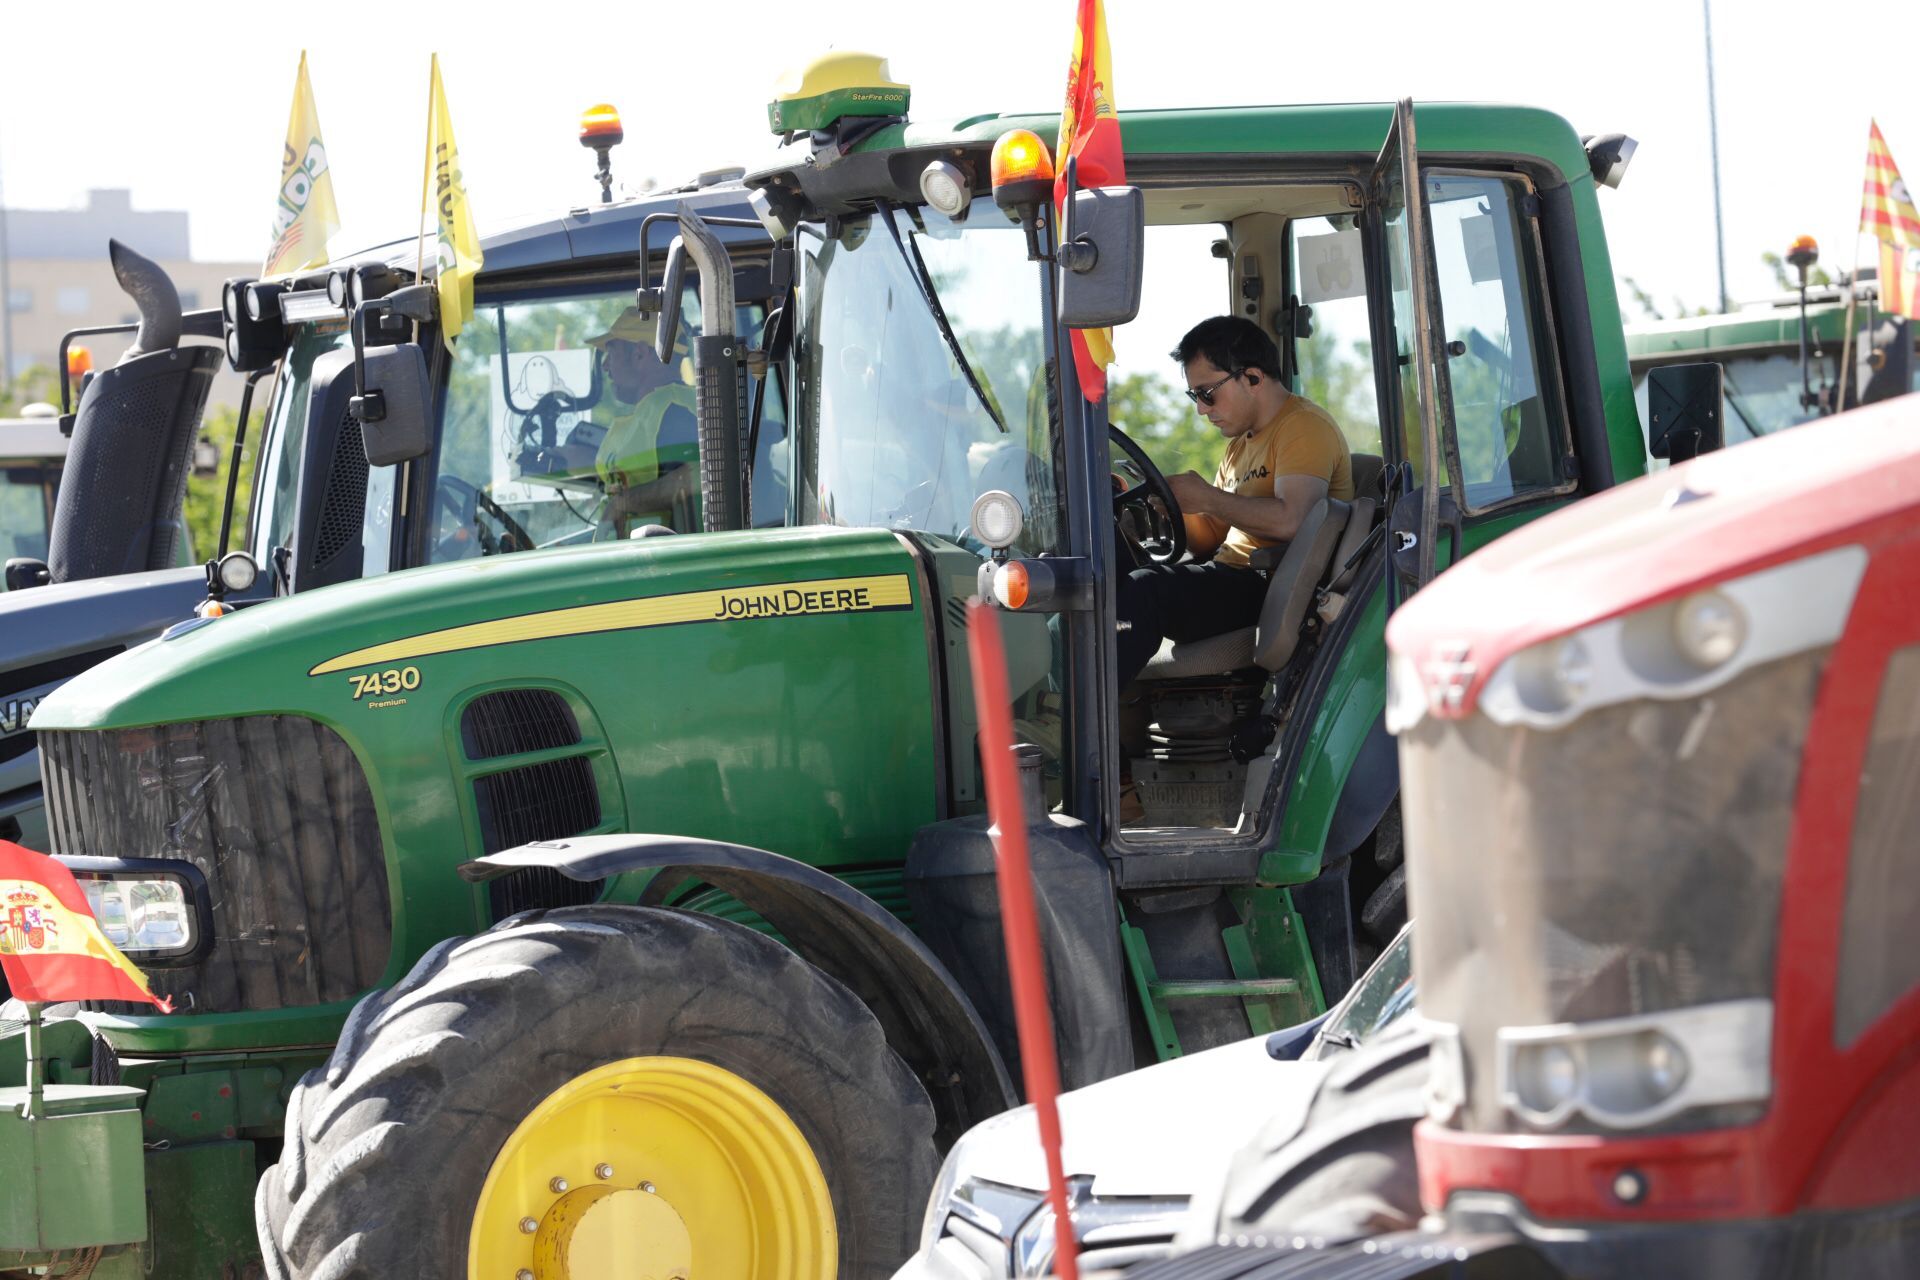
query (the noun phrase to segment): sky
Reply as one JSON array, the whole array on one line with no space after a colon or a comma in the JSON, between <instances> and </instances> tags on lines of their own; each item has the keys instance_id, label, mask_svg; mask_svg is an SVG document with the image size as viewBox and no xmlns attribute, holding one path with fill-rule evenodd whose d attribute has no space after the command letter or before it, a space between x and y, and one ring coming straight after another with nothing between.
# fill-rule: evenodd
<instances>
[{"instance_id":1,"label":"sky","mask_svg":"<svg viewBox=\"0 0 1920 1280\"><path fill-rule=\"evenodd\" d=\"M470 195L484 225L594 200L593 156L575 141L580 111L603 100L621 109L628 136L613 154L616 179L678 181L710 167L758 163L773 152L764 106L781 71L830 46L882 52L912 89L916 119L1059 107L1070 40L1073 0L973 0L965 5L593 4L426 6L395 0L281 7L202 0L186 8L111 0L86 7L84 22L59 6L13 6L0 21L10 55L0 82L0 191L11 208L81 207L89 187L129 187L136 208L189 210L194 258L243 261L264 256L297 62L305 48L345 227L336 249L405 234L419 209L430 52L439 53ZM1616 275L1632 277L1667 310L1713 305L1718 299L1702 9L1690 0L1474 0L1299 4L1282 0L1176 5L1160 0L1107 0L1117 105L1127 108L1370 100L1494 100L1545 106L1585 133L1625 131L1641 144L1621 189L1600 194ZM1920 94L1913 93L1912 52L1920 47L1920 5L1907 0L1831 0L1819 5L1713 0L1713 36L1728 290L1737 303L1775 292L1761 254L1813 233L1829 269L1852 266L1869 118L1875 117L1908 177L1920 179Z\"/></svg>"}]
</instances>

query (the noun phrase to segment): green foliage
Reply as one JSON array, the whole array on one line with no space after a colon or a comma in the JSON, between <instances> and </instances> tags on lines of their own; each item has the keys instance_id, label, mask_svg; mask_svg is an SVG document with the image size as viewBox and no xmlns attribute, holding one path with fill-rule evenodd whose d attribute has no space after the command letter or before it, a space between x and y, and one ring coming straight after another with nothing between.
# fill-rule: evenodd
<instances>
[{"instance_id":1,"label":"green foliage","mask_svg":"<svg viewBox=\"0 0 1920 1280\"><path fill-rule=\"evenodd\" d=\"M1797 273L1790 273L1788 265L1780 254L1768 251L1761 254L1761 260L1772 272L1778 289L1782 292L1796 292L1798 288ZM1830 286L1833 282L1828 272L1816 264L1808 274L1808 286L1813 287Z\"/></svg>"},{"instance_id":2,"label":"green foliage","mask_svg":"<svg viewBox=\"0 0 1920 1280\"><path fill-rule=\"evenodd\" d=\"M1109 419L1138 443L1166 475L1192 470L1212 480L1224 445L1218 432L1193 408L1169 380L1158 374L1134 373L1109 379Z\"/></svg>"},{"instance_id":3,"label":"green foliage","mask_svg":"<svg viewBox=\"0 0 1920 1280\"><path fill-rule=\"evenodd\" d=\"M0 378L0 417L17 417L23 406L38 402L58 404L59 386L51 367L37 364L28 367L21 375L11 380Z\"/></svg>"},{"instance_id":4,"label":"green foliage","mask_svg":"<svg viewBox=\"0 0 1920 1280\"><path fill-rule=\"evenodd\" d=\"M213 557L218 552L220 522L225 499L229 461L238 419L237 410L230 406L210 406L201 424L200 438L211 441L219 450L219 467L209 475L190 474L185 501L185 516L196 558L202 560ZM250 504L257 442L263 426L268 398L261 392L256 392L248 435L244 445L229 549L245 548L247 511Z\"/></svg>"}]
</instances>

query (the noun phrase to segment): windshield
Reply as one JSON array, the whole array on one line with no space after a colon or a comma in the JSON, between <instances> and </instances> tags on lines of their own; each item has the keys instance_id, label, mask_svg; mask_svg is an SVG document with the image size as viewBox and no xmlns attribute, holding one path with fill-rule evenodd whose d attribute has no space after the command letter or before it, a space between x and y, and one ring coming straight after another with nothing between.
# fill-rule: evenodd
<instances>
[{"instance_id":1,"label":"windshield","mask_svg":"<svg viewBox=\"0 0 1920 1280\"><path fill-rule=\"evenodd\" d=\"M253 525L253 554L265 565L272 548L291 546L296 500L314 362L325 353L348 346L348 335L344 318L301 327L294 331L291 345L274 385L271 408L262 433L263 450L256 468Z\"/></svg>"},{"instance_id":2,"label":"windshield","mask_svg":"<svg viewBox=\"0 0 1920 1280\"><path fill-rule=\"evenodd\" d=\"M1414 1007L1414 983L1412 971L1412 926L1406 926L1355 985L1347 997L1323 1026L1307 1058L1321 1057L1327 1047L1349 1049L1366 1043L1370 1038L1399 1020Z\"/></svg>"},{"instance_id":3,"label":"windshield","mask_svg":"<svg viewBox=\"0 0 1920 1280\"><path fill-rule=\"evenodd\" d=\"M1048 413L1038 272L1027 257L1024 233L989 200L981 199L959 223L929 209L892 209L837 221L830 234L813 225L801 229L801 330L796 355L796 407L804 449L799 515L802 522L914 530L979 550L969 531L970 506L981 492L997 488L1014 494L1025 512L1025 527L1014 554L1033 555L1062 549L1053 432Z\"/></svg>"},{"instance_id":4,"label":"windshield","mask_svg":"<svg viewBox=\"0 0 1920 1280\"><path fill-rule=\"evenodd\" d=\"M695 286L685 289L676 346L665 363L654 354L655 320L633 308L631 287L609 286L596 293L482 304L460 339L449 376L428 541L428 559L434 562L628 537L643 526L660 525L681 533L699 530L698 438L691 344L702 323ZM752 303L738 307L734 332L757 344L765 308ZM756 499L778 503L763 496L766 478L756 475Z\"/></svg>"},{"instance_id":5,"label":"windshield","mask_svg":"<svg viewBox=\"0 0 1920 1280\"><path fill-rule=\"evenodd\" d=\"M49 535L61 468L59 461L37 462L9 462L0 469L0 543L7 557L22 557L44 561L48 555Z\"/></svg>"}]
</instances>

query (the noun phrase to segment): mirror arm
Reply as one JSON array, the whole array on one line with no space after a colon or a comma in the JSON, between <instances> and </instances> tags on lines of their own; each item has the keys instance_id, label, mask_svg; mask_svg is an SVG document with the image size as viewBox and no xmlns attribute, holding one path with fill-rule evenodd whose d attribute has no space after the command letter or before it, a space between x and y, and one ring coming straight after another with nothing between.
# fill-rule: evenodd
<instances>
[{"instance_id":1,"label":"mirror arm","mask_svg":"<svg viewBox=\"0 0 1920 1280\"><path fill-rule=\"evenodd\" d=\"M385 418L385 395L377 390L367 391L365 375L365 318L370 309L378 304L368 300L355 308L349 320L349 332L353 355L355 393L349 402L349 413L362 423L379 421Z\"/></svg>"},{"instance_id":2,"label":"mirror arm","mask_svg":"<svg viewBox=\"0 0 1920 1280\"><path fill-rule=\"evenodd\" d=\"M1078 156L1069 156L1065 170L1065 197L1062 208L1059 243L1055 247L1055 258L1061 269L1080 274L1090 272L1097 266L1099 255L1097 246L1090 237L1079 231L1075 210L1075 196L1079 189L1077 183Z\"/></svg>"}]
</instances>

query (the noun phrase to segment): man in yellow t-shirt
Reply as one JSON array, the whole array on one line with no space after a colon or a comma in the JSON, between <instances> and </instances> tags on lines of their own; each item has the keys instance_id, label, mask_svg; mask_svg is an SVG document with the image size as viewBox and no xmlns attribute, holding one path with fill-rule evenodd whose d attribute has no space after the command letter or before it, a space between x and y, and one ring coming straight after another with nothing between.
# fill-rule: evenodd
<instances>
[{"instance_id":1,"label":"man in yellow t-shirt","mask_svg":"<svg viewBox=\"0 0 1920 1280\"><path fill-rule=\"evenodd\" d=\"M1249 555L1257 548L1282 544L1294 535L1308 511L1324 496L1351 502L1354 496L1350 451L1337 425L1325 410L1290 391L1281 378L1278 348L1260 327L1240 317L1220 316L1203 321L1184 336L1172 356L1183 367L1188 397L1228 442L1212 483L1191 470L1167 478L1184 515L1192 561L1140 568L1121 581L1117 600L1120 685L1133 680L1166 640L1191 641L1256 624L1265 597L1266 577L1249 566Z\"/></svg>"}]
</instances>

